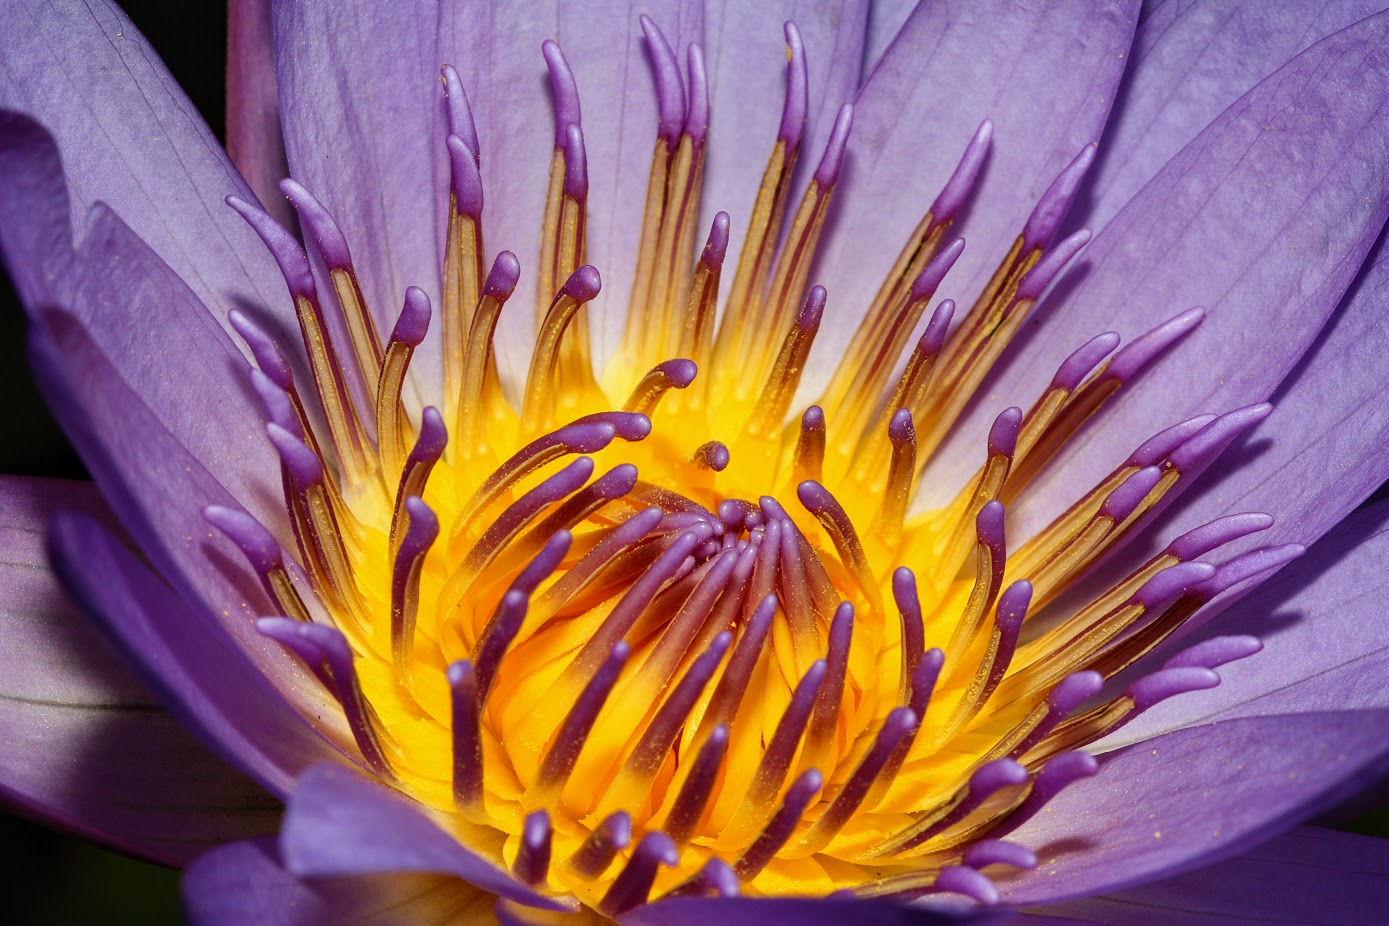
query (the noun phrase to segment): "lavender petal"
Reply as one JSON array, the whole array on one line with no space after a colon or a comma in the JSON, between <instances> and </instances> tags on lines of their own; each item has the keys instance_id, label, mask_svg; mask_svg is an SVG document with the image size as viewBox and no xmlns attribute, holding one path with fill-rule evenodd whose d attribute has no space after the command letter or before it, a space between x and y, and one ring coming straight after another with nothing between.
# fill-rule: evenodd
<instances>
[{"instance_id":1,"label":"lavender petal","mask_svg":"<svg viewBox=\"0 0 1389 926\"><path fill-rule=\"evenodd\" d=\"M299 880L286 869L273 838L228 844L205 855L193 863L184 874L182 892L192 926L331 926L349 922L407 924L414 926L446 926L453 923L488 922L496 897L453 877L429 874L395 873L336 879Z\"/></svg>"},{"instance_id":2,"label":"lavender petal","mask_svg":"<svg viewBox=\"0 0 1389 926\"><path fill-rule=\"evenodd\" d=\"M1091 244L1086 256L1094 268L1053 310L1044 304L1036 336L1013 346L1028 353L1028 365L1013 364L982 387L1001 395L1037 395L1047 374L1073 346L1077 334L1111 326L1130 338L1178 307L1206 304L1207 319L1178 346L1153 362L1113 405L1061 453L1014 514L1027 535L1116 462L1103 448L1136 444L1151 432L1152 422L1176 420L1196 412L1224 410L1266 399L1309 347L1363 263L1389 212L1389 132L1382 114L1389 101L1389 54L1384 53L1389 14L1381 14L1316 44L1247 94L1173 159ZM956 431L955 440L967 440L982 420ZM1191 370L1217 370L1219 376L1189 375Z\"/></svg>"},{"instance_id":3,"label":"lavender petal","mask_svg":"<svg viewBox=\"0 0 1389 926\"><path fill-rule=\"evenodd\" d=\"M72 211L61 213L62 228L82 227L87 211L100 199L119 215L191 288L220 324L232 307L250 305L263 308L281 325L293 325L293 315L272 260L241 220L221 203L229 193L249 198L252 194L211 132L147 43L116 4L102 0L86 3L29 0L5 4L0 11L0 58L7 64L0 78L0 108L41 117L63 158ZM23 172L8 163L0 168L0 204L19 210L28 201L20 192L39 166L50 175L58 175L50 152L30 152ZM15 244L36 228L43 234L51 232L29 214L23 224L0 220L0 236L11 268L40 256L56 239ZM21 297L34 304L20 277ZM206 260L212 253L224 259Z\"/></svg>"},{"instance_id":4,"label":"lavender petal","mask_svg":"<svg viewBox=\"0 0 1389 926\"><path fill-rule=\"evenodd\" d=\"M289 798L279 847L287 869L297 876L317 879L377 874L384 872L424 872L455 876L491 893L529 905L558 910L564 907L532 891L464 846L457 838L432 824L419 805L383 785L336 765L328 764L313 767L301 777Z\"/></svg>"},{"instance_id":5,"label":"lavender petal","mask_svg":"<svg viewBox=\"0 0 1389 926\"><path fill-rule=\"evenodd\" d=\"M1389 711L1380 710L1247 716L1179 730L1101 756L1099 773L1066 789L1008 838L1035 851L1042 863L1031 871L1011 873L997 879L1005 904L1018 905L1057 902L1120 889L1189 871L1252 847L1299 820L1328 808L1389 768L1389 745L1382 735Z\"/></svg>"},{"instance_id":6,"label":"lavender petal","mask_svg":"<svg viewBox=\"0 0 1389 926\"><path fill-rule=\"evenodd\" d=\"M946 282L950 294L972 300L1022 228L1038 198L1080 150L1100 137L1138 14L1135 3L1095 1L1080 9L1045 3L977 2L957 9L938 4L920 3L868 77L855 102L855 127L848 154L852 182L832 224L840 233L826 242L815 277L835 283L831 293L838 307L867 307L913 229L953 172L961 153L985 117L995 123L993 150L966 220L953 230L969 242ZM856 319L852 310L839 315L844 323L821 333L810 367L838 360ZM1075 29L1077 18L1084 18L1085 30ZM1106 329L1098 325L1086 337Z\"/></svg>"},{"instance_id":7,"label":"lavender petal","mask_svg":"<svg viewBox=\"0 0 1389 926\"><path fill-rule=\"evenodd\" d=\"M220 842L274 832L279 807L267 794L214 755L169 714L65 596L48 568L42 535L55 509L81 509L105 521L111 514L90 484L3 476L0 481L0 661L8 668L0 684L0 726L6 747L0 751L0 795L6 803L44 821L137 856L178 866Z\"/></svg>"},{"instance_id":8,"label":"lavender petal","mask_svg":"<svg viewBox=\"0 0 1389 926\"><path fill-rule=\"evenodd\" d=\"M177 718L200 735L215 751L275 795L285 795L299 772L316 762L348 761L328 737L351 742L340 721L334 724L335 708L327 703L306 704L315 685L286 685L284 690L299 689L300 713L286 701L286 694L272 683L270 678L293 679L303 673L287 655L263 640L252 660L203 607L178 596L103 527L85 516L65 512L54 520L50 541L54 568L68 593L97 621L119 651Z\"/></svg>"},{"instance_id":9,"label":"lavender petal","mask_svg":"<svg viewBox=\"0 0 1389 926\"><path fill-rule=\"evenodd\" d=\"M1008 923L1018 926L1058 926L1083 923L1124 923L1128 926L1208 926L1214 922L1239 926L1291 921L1312 926L1367 926L1379 920L1389 905L1389 840L1307 826L1296 829L1230 859L1177 876L1111 895L1029 910Z\"/></svg>"}]
</instances>

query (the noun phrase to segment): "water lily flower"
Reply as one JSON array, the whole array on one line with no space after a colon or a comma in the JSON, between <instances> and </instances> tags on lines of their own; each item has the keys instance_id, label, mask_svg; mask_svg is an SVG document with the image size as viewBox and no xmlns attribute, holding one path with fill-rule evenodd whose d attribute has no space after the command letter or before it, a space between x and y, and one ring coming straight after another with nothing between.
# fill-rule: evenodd
<instances>
[{"instance_id":1,"label":"water lily flower","mask_svg":"<svg viewBox=\"0 0 1389 926\"><path fill-rule=\"evenodd\" d=\"M234 2L229 159L123 14L108 3L17 0L0 9L0 247L30 317L33 370L96 485L4 479L3 789L25 811L187 871L184 892L195 923L912 923L1001 904L1017 922L1374 922L1389 905L1389 848L1379 840L1294 825L1378 779L1389 760L1383 502L1355 511L1389 475L1383 311L1389 299L1389 14L1355 1L1304 12L1235 3L1033 2L616 3Z\"/></svg>"}]
</instances>

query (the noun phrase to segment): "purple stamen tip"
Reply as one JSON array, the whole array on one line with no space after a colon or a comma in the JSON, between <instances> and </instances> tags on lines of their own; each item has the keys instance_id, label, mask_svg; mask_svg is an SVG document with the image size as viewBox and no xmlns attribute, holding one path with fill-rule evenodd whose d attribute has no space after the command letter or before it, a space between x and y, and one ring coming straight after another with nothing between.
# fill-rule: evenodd
<instances>
[{"instance_id":1,"label":"purple stamen tip","mask_svg":"<svg viewBox=\"0 0 1389 926\"><path fill-rule=\"evenodd\" d=\"M432 509L419 496L409 496L405 501L405 507L409 515L409 526L400 547L399 555L402 561L410 561L426 553L437 537L439 530L439 521Z\"/></svg>"},{"instance_id":2,"label":"purple stamen tip","mask_svg":"<svg viewBox=\"0 0 1389 926\"><path fill-rule=\"evenodd\" d=\"M1222 415L1195 436L1173 451L1168 459L1179 472L1189 473L1209 463L1240 434L1259 423L1271 413L1273 407L1267 403L1260 403L1235 410Z\"/></svg>"},{"instance_id":3,"label":"purple stamen tip","mask_svg":"<svg viewBox=\"0 0 1389 926\"><path fill-rule=\"evenodd\" d=\"M251 383L267 413L267 420L276 423L298 437L303 438L303 431L288 393L277 385L267 376L258 369L253 369L250 374Z\"/></svg>"},{"instance_id":4,"label":"purple stamen tip","mask_svg":"<svg viewBox=\"0 0 1389 926\"><path fill-rule=\"evenodd\" d=\"M314 452L304 442L282 427L274 423L268 423L265 429L272 443L288 469L295 484L301 488L318 484L322 481L324 473L322 463Z\"/></svg>"},{"instance_id":5,"label":"purple stamen tip","mask_svg":"<svg viewBox=\"0 0 1389 926\"><path fill-rule=\"evenodd\" d=\"M233 309L228 312L228 321L250 348L252 355L260 369L279 388L286 391L291 388L293 383L291 369L274 339L239 310Z\"/></svg>"},{"instance_id":6,"label":"purple stamen tip","mask_svg":"<svg viewBox=\"0 0 1389 926\"><path fill-rule=\"evenodd\" d=\"M803 330L817 329L821 321L827 298L827 292L823 286L818 285L813 286L806 298L797 316L796 321L797 326Z\"/></svg>"},{"instance_id":7,"label":"purple stamen tip","mask_svg":"<svg viewBox=\"0 0 1389 926\"><path fill-rule=\"evenodd\" d=\"M965 866L976 869L987 867L991 865L1002 865L1021 870L1028 870L1036 867L1038 861L1034 852L1024 846L1003 840L993 839L984 839L971 844L962 859Z\"/></svg>"},{"instance_id":8,"label":"purple stamen tip","mask_svg":"<svg viewBox=\"0 0 1389 926\"><path fill-rule=\"evenodd\" d=\"M797 486L797 495L804 507L814 515L833 507L835 503L829 492L819 483L813 480L805 480Z\"/></svg>"},{"instance_id":9,"label":"purple stamen tip","mask_svg":"<svg viewBox=\"0 0 1389 926\"><path fill-rule=\"evenodd\" d=\"M677 57L662 31L650 17L643 14L638 19L646 40L656 83L659 116L658 137L666 142L669 148L673 148L678 142L686 117L686 100Z\"/></svg>"},{"instance_id":10,"label":"purple stamen tip","mask_svg":"<svg viewBox=\"0 0 1389 926\"><path fill-rule=\"evenodd\" d=\"M1158 483L1163 472L1158 466L1150 466L1136 472L1130 476L1105 499L1100 513L1118 524L1128 518Z\"/></svg>"},{"instance_id":11,"label":"purple stamen tip","mask_svg":"<svg viewBox=\"0 0 1389 926\"><path fill-rule=\"evenodd\" d=\"M693 382L696 377L698 370L696 363L690 359L678 358L665 361L657 365L656 369L660 371L672 388L679 389L685 389Z\"/></svg>"},{"instance_id":12,"label":"purple stamen tip","mask_svg":"<svg viewBox=\"0 0 1389 926\"><path fill-rule=\"evenodd\" d=\"M1273 525L1274 517L1263 513L1243 513L1223 517L1196 528L1174 539L1164 551L1182 560L1195 559L1219 547L1250 534L1265 530Z\"/></svg>"},{"instance_id":13,"label":"purple stamen tip","mask_svg":"<svg viewBox=\"0 0 1389 926\"><path fill-rule=\"evenodd\" d=\"M1149 609L1168 602L1215 575L1216 569L1212 564L1197 561L1182 563L1163 569L1141 586L1131 600Z\"/></svg>"},{"instance_id":14,"label":"purple stamen tip","mask_svg":"<svg viewBox=\"0 0 1389 926\"><path fill-rule=\"evenodd\" d=\"M1002 411L995 420L988 435L988 453L990 457L1001 456L1011 457L1015 451L1022 421L1023 414L1020 408L1013 406Z\"/></svg>"},{"instance_id":15,"label":"purple stamen tip","mask_svg":"<svg viewBox=\"0 0 1389 926\"><path fill-rule=\"evenodd\" d=\"M945 299L938 305L921 337L919 346L924 354L931 355L939 353L948 334L956 304L952 299Z\"/></svg>"},{"instance_id":16,"label":"purple stamen tip","mask_svg":"<svg viewBox=\"0 0 1389 926\"><path fill-rule=\"evenodd\" d=\"M725 862L715 857L708 860L701 869L699 877L709 891L718 897L737 897L740 893L740 881L735 871Z\"/></svg>"},{"instance_id":17,"label":"purple stamen tip","mask_svg":"<svg viewBox=\"0 0 1389 926\"><path fill-rule=\"evenodd\" d=\"M1183 651L1164 663L1163 669L1171 669L1197 667L1212 670L1228 663L1249 657L1263 650L1263 644L1258 638L1247 635L1233 635L1217 637L1204 641Z\"/></svg>"},{"instance_id":18,"label":"purple stamen tip","mask_svg":"<svg viewBox=\"0 0 1389 926\"><path fill-rule=\"evenodd\" d=\"M554 440L574 453L595 453L607 447L616 436L616 427L609 421L593 421L568 425L553 434Z\"/></svg>"},{"instance_id":19,"label":"purple stamen tip","mask_svg":"<svg viewBox=\"0 0 1389 926\"><path fill-rule=\"evenodd\" d=\"M916 433L912 416L910 410L906 408L900 408L893 415L889 423L888 434L890 442L894 444L901 444L916 441ZM823 414L821 418L823 427Z\"/></svg>"},{"instance_id":20,"label":"purple stamen tip","mask_svg":"<svg viewBox=\"0 0 1389 926\"><path fill-rule=\"evenodd\" d=\"M931 258L912 283L909 297L911 302L930 298L938 288L943 279L961 255L965 247L965 239L957 237L949 242Z\"/></svg>"},{"instance_id":21,"label":"purple stamen tip","mask_svg":"<svg viewBox=\"0 0 1389 926\"><path fill-rule=\"evenodd\" d=\"M1105 332L1091 339L1070 355L1060 366L1052 381L1052 388L1074 391L1084 379L1120 342L1120 336L1114 332Z\"/></svg>"},{"instance_id":22,"label":"purple stamen tip","mask_svg":"<svg viewBox=\"0 0 1389 926\"><path fill-rule=\"evenodd\" d=\"M480 152L480 145L472 112L460 77L454 67L446 64L440 69L443 78L447 119L449 133L459 137L476 158Z\"/></svg>"},{"instance_id":23,"label":"purple stamen tip","mask_svg":"<svg viewBox=\"0 0 1389 926\"><path fill-rule=\"evenodd\" d=\"M718 505L717 516L728 528L737 529L743 526L746 516L752 509L751 504L745 500L739 499L726 499Z\"/></svg>"},{"instance_id":24,"label":"purple stamen tip","mask_svg":"<svg viewBox=\"0 0 1389 926\"><path fill-rule=\"evenodd\" d=\"M809 108L808 93L808 71L801 34L793 22L787 21L784 26L788 58L786 92L782 118L777 137L792 147L799 145L803 135Z\"/></svg>"},{"instance_id":25,"label":"purple stamen tip","mask_svg":"<svg viewBox=\"0 0 1389 926\"><path fill-rule=\"evenodd\" d=\"M1090 777L1098 772L1099 764L1095 758L1087 753L1079 751L1071 751L1055 756L1040 771L1034 784L1033 795L1042 802L1049 800L1066 787L1079 780Z\"/></svg>"},{"instance_id":26,"label":"purple stamen tip","mask_svg":"<svg viewBox=\"0 0 1389 926\"><path fill-rule=\"evenodd\" d=\"M1169 669L1164 669L1143 678L1131 685L1125 694L1134 701L1134 712L1142 712L1162 701L1175 696L1193 691L1213 688L1219 685L1219 677L1215 672L1203 667L1180 667Z\"/></svg>"},{"instance_id":27,"label":"purple stamen tip","mask_svg":"<svg viewBox=\"0 0 1389 926\"><path fill-rule=\"evenodd\" d=\"M263 575L282 564L282 554L278 543L270 532L253 517L241 511L221 506L207 506L202 512L204 519L223 533L241 550L257 573Z\"/></svg>"},{"instance_id":28,"label":"purple stamen tip","mask_svg":"<svg viewBox=\"0 0 1389 926\"><path fill-rule=\"evenodd\" d=\"M792 784L783 799L783 805L789 807L799 807L804 808L823 786L823 776L818 769L811 768L802 773Z\"/></svg>"},{"instance_id":29,"label":"purple stamen tip","mask_svg":"<svg viewBox=\"0 0 1389 926\"><path fill-rule=\"evenodd\" d=\"M514 868L516 875L524 882L530 884L543 884L550 859L552 829L548 813L541 809L527 815L524 821L520 850Z\"/></svg>"},{"instance_id":30,"label":"purple stamen tip","mask_svg":"<svg viewBox=\"0 0 1389 926\"><path fill-rule=\"evenodd\" d=\"M934 887L937 892L946 892L959 894L970 898L985 906L992 906L998 903L1000 896L998 890L988 878L972 868L961 866L949 866L941 869L936 878Z\"/></svg>"},{"instance_id":31,"label":"purple stamen tip","mask_svg":"<svg viewBox=\"0 0 1389 926\"><path fill-rule=\"evenodd\" d=\"M588 191L588 177L585 145L582 129L577 123L571 123L566 130L564 150L565 154L565 172L563 190L564 196L579 200L585 199Z\"/></svg>"},{"instance_id":32,"label":"purple stamen tip","mask_svg":"<svg viewBox=\"0 0 1389 926\"><path fill-rule=\"evenodd\" d=\"M892 710L884 722L878 735L879 741L889 741L898 740L917 727L920 719L910 707L899 706Z\"/></svg>"},{"instance_id":33,"label":"purple stamen tip","mask_svg":"<svg viewBox=\"0 0 1389 926\"><path fill-rule=\"evenodd\" d=\"M459 136L451 134L446 139L446 145L449 155L451 188L455 202L455 208L459 214L468 216L476 220L481 216L484 205L484 196L481 175L475 154Z\"/></svg>"},{"instance_id":34,"label":"purple stamen tip","mask_svg":"<svg viewBox=\"0 0 1389 926\"><path fill-rule=\"evenodd\" d=\"M1033 593L1032 583L1027 580L1020 580L1007 587L1000 595L996 611L996 620L999 627L1007 633L1015 633L1025 620Z\"/></svg>"},{"instance_id":35,"label":"purple stamen tip","mask_svg":"<svg viewBox=\"0 0 1389 926\"><path fill-rule=\"evenodd\" d=\"M919 609L919 599L914 572L908 566L899 566L893 571L892 586L894 600L900 610L904 611Z\"/></svg>"},{"instance_id":36,"label":"purple stamen tip","mask_svg":"<svg viewBox=\"0 0 1389 926\"><path fill-rule=\"evenodd\" d=\"M710 119L710 102L708 81L702 47L696 43L689 45L687 52L687 77L689 89L689 105L683 132L690 137L696 146L702 145L706 137Z\"/></svg>"},{"instance_id":37,"label":"purple stamen tip","mask_svg":"<svg viewBox=\"0 0 1389 926\"><path fill-rule=\"evenodd\" d=\"M812 405L807 407L802 416L801 423L801 431L806 432L825 431L826 424L823 409L817 405Z\"/></svg>"},{"instance_id":38,"label":"purple stamen tip","mask_svg":"<svg viewBox=\"0 0 1389 926\"><path fill-rule=\"evenodd\" d=\"M1004 544L1005 534L1005 506L999 500L995 499L985 504L980 510L976 517L976 528L977 536L981 542L992 548L998 548Z\"/></svg>"},{"instance_id":39,"label":"purple stamen tip","mask_svg":"<svg viewBox=\"0 0 1389 926\"><path fill-rule=\"evenodd\" d=\"M982 766L969 779L969 793L976 798L993 794L1005 787L1018 786L1027 783L1028 775L1026 768L1011 758L1001 758L989 762Z\"/></svg>"},{"instance_id":40,"label":"purple stamen tip","mask_svg":"<svg viewBox=\"0 0 1389 926\"><path fill-rule=\"evenodd\" d=\"M475 675L475 670L470 660L465 659L452 663L447 667L445 675L448 683L452 689L456 689L471 682Z\"/></svg>"},{"instance_id":41,"label":"purple stamen tip","mask_svg":"<svg viewBox=\"0 0 1389 926\"><path fill-rule=\"evenodd\" d=\"M279 185L281 191L289 200L316 246L329 270L346 270L351 268L352 261L345 236L328 210L304 187L293 179L285 178Z\"/></svg>"},{"instance_id":42,"label":"purple stamen tip","mask_svg":"<svg viewBox=\"0 0 1389 926\"><path fill-rule=\"evenodd\" d=\"M1090 229L1084 228L1072 234L1046 253L1044 257L1027 273L1019 284L1018 298L1024 300L1037 300L1043 292L1061 273L1071 261L1089 241L1092 236Z\"/></svg>"},{"instance_id":43,"label":"purple stamen tip","mask_svg":"<svg viewBox=\"0 0 1389 926\"><path fill-rule=\"evenodd\" d=\"M783 506L773 497L768 495L764 495L759 497L759 506L762 512L767 518L778 521L788 521L789 517Z\"/></svg>"},{"instance_id":44,"label":"purple stamen tip","mask_svg":"<svg viewBox=\"0 0 1389 926\"><path fill-rule=\"evenodd\" d=\"M261 239L280 269L292 296L313 299L316 293L312 272L305 252L293 235L261 209L236 196L228 196L224 201L246 221Z\"/></svg>"},{"instance_id":45,"label":"purple stamen tip","mask_svg":"<svg viewBox=\"0 0 1389 926\"><path fill-rule=\"evenodd\" d=\"M551 536L543 547L522 570L509 589L507 597L515 593L521 596L518 604L523 608L539 584L552 573L560 564L572 545L572 533L567 530L560 530Z\"/></svg>"},{"instance_id":46,"label":"purple stamen tip","mask_svg":"<svg viewBox=\"0 0 1389 926\"><path fill-rule=\"evenodd\" d=\"M418 346L424 339L427 333L431 316L431 304L427 295L420 287L410 286L406 291L403 307L390 339L414 347Z\"/></svg>"},{"instance_id":47,"label":"purple stamen tip","mask_svg":"<svg viewBox=\"0 0 1389 926\"><path fill-rule=\"evenodd\" d=\"M624 496L634 488L637 480L638 470L635 465L623 462L606 473L595 482L593 488L595 492L600 498L613 499Z\"/></svg>"},{"instance_id":48,"label":"purple stamen tip","mask_svg":"<svg viewBox=\"0 0 1389 926\"><path fill-rule=\"evenodd\" d=\"M1125 383L1157 355L1200 325L1205 317L1205 309L1196 307L1185 311L1137 338L1118 353L1106 371L1105 376Z\"/></svg>"},{"instance_id":49,"label":"purple stamen tip","mask_svg":"<svg viewBox=\"0 0 1389 926\"><path fill-rule=\"evenodd\" d=\"M1068 715L1082 703L1099 692L1104 684L1103 676L1092 670L1084 670L1067 675L1050 693L1047 700L1050 710L1062 717Z\"/></svg>"},{"instance_id":50,"label":"purple stamen tip","mask_svg":"<svg viewBox=\"0 0 1389 926\"><path fill-rule=\"evenodd\" d=\"M939 222L954 219L967 201L973 189L990 149L993 131L993 122L986 118L976 131L951 177L929 209L935 221Z\"/></svg>"},{"instance_id":51,"label":"purple stamen tip","mask_svg":"<svg viewBox=\"0 0 1389 926\"><path fill-rule=\"evenodd\" d=\"M484 295L503 300L510 297L518 283L521 272L520 262L514 253L508 250L502 250L496 257L484 285Z\"/></svg>"},{"instance_id":52,"label":"purple stamen tip","mask_svg":"<svg viewBox=\"0 0 1389 926\"><path fill-rule=\"evenodd\" d=\"M288 618L276 616L258 618L255 623L257 631L264 636L286 647L308 666L315 669L324 661L325 655L323 648L311 638L312 634L310 627Z\"/></svg>"},{"instance_id":53,"label":"purple stamen tip","mask_svg":"<svg viewBox=\"0 0 1389 926\"><path fill-rule=\"evenodd\" d=\"M701 258L701 262L711 269L720 269L725 258L729 241L730 219L728 213L720 211L714 218Z\"/></svg>"},{"instance_id":54,"label":"purple stamen tip","mask_svg":"<svg viewBox=\"0 0 1389 926\"><path fill-rule=\"evenodd\" d=\"M730 451L724 443L717 441L709 441L699 447L696 452L696 456L706 466L715 472L721 472L726 469L731 459Z\"/></svg>"},{"instance_id":55,"label":"purple stamen tip","mask_svg":"<svg viewBox=\"0 0 1389 926\"><path fill-rule=\"evenodd\" d=\"M561 48L552 40L546 40L541 47L548 69L555 106L555 123L556 127L555 148L565 148L567 126L581 124L581 114L577 84Z\"/></svg>"},{"instance_id":56,"label":"purple stamen tip","mask_svg":"<svg viewBox=\"0 0 1389 926\"><path fill-rule=\"evenodd\" d=\"M1037 204L1025 225L1023 233L1024 253L1038 247L1046 248L1068 212L1082 182L1095 158L1097 146L1093 143L1085 146L1052 183Z\"/></svg>"},{"instance_id":57,"label":"purple stamen tip","mask_svg":"<svg viewBox=\"0 0 1389 926\"><path fill-rule=\"evenodd\" d=\"M639 442L651 434L652 426L650 419L645 414L630 412L603 412L587 416L577 421L572 425L586 425L592 423L607 424L611 426L615 436L627 442ZM581 450L586 453L597 451Z\"/></svg>"},{"instance_id":58,"label":"purple stamen tip","mask_svg":"<svg viewBox=\"0 0 1389 926\"><path fill-rule=\"evenodd\" d=\"M597 269L591 265L586 264L577 268L568 278L561 289L561 293L580 302L588 302L595 298L601 290L601 277Z\"/></svg>"},{"instance_id":59,"label":"purple stamen tip","mask_svg":"<svg viewBox=\"0 0 1389 926\"><path fill-rule=\"evenodd\" d=\"M1142 444L1126 461L1126 465L1143 467L1157 464L1166 458L1168 454L1205 428L1216 416L1204 413L1185 420L1159 433Z\"/></svg>"},{"instance_id":60,"label":"purple stamen tip","mask_svg":"<svg viewBox=\"0 0 1389 926\"><path fill-rule=\"evenodd\" d=\"M437 459L443 452L447 443L447 430L440 412L433 405L424 409L421 418L421 427L412 456L424 459Z\"/></svg>"},{"instance_id":61,"label":"purple stamen tip","mask_svg":"<svg viewBox=\"0 0 1389 926\"><path fill-rule=\"evenodd\" d=\"M814 181L822 187L832 186L836 183L843 166L848 140L852 129L853 119L853 104L845 103L839 108L825 151L814 175Z\"/></svg>"},{"instance_id":62,"label":"purple stamen tip","mask_svg":"<svg viewBox=\"0 0 1389 926\"><path fill-rule=\"evenodd\" d=\"M1305 546L1293 543L1278 546L1258 549L1242 555L1220 566L1213 578L1194 587L1191 591L1203 600L1208 600L1242 582L1253 577L1278 568L1299 557L1305 552Z\"/></svg>"}]
</instances>

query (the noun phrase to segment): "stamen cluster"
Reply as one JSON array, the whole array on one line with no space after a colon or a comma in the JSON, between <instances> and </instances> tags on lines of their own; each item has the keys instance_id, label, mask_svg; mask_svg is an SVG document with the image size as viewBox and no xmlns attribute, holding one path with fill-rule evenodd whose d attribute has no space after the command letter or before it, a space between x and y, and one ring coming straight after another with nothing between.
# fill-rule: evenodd
<instances>
[{"instance_id":1,"label":"stamen cluster","mask_svg":"<svg viewBox=\"0 0 1389 926\"><path fill-rule=\"evenodd\" d=\"M452 175L440 312L444 395L415 415L402 398L408 369L435 312L424 290L413 286L384 345L374 327L343 230L307 189L288 179L282 185L325 269L316 276L299 241L253 204L231 199L279 262L297 309L312 388L302 391L278 344L241 312L231 316L258 363L252 374L281 463L292 550L243 512L209 507L206 517L240 546L283 615L260 620L260 631L292 650L342 707L364 768L424 804L447 829L540 892L614 915L657 897L746 892L914 896L946 889L989 901L995 890L980 868L1035 864L1028 851L1001 839L1096 763L1081 749L1164 697L1217 683L1212 668L1258 649L1247 637L1204 643L1086 711L1074 713L1218 592L1296 551L1263 549L1215 567L1204 556L1271 523L1264 515L1233 515L1188 533L1085 606L1031 621L1268 408L1189 418L1157 433L1036 537L1010 551L1004 513L1069 438L1152 359L1201 322L1193 308L1123 347L1107 332L1078 347L1030 408L1008 407L995 419L977 474L944 509L916 515L910 506L921 471L1042 293L1087 242L1089 231L1055 239L1095 151L1085 147L1047 190L969 313L933 298L965 244L949 234L979 177L994 131L986 120L907 242L817 401L787 421L831 293L808 280L852 132L853 107L843 106L805 195L785 222L808 111L806 56L791 23L785 107L721 315L717 315L731 220L719 212L696 259L693 254L710 112L701 50L690 45L684 70L658 27L642 18L653 61L660 115L625 331L617 356L595 369L586 313L603 282L586 260L587 167L576 84L558 45L543 46L556 102L556 132L538 268L537 337L520 388L498 369L492 342L523 269L508 250L484 263L480 145L457 73L443 67Z\"/></svg>"}]
</instances>

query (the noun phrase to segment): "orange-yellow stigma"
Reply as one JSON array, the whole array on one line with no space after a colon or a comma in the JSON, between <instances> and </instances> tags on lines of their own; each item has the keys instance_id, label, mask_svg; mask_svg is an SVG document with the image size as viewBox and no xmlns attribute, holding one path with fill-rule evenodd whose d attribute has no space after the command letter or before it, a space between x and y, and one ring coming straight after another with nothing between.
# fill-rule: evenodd
<instances>
[{"instance_id":1,"label":"orange-yellow stigma","mask_svg":"<svg viewBox=\"0 0 1389 926\"><path fill-rule=\"evenodd\" d=\"M1150 359L1201 321L1191 310L1120 350L1114 333L1080 346L1029 409L1006 408L994 423L976 475L945 508L914 514L910 505L920 473L1036 301L1088 239L1088 231L1053 240L1094 152L1087 146L1045 194L977 302L952 331L953 301L926 312L964 243L948 234L976 182L993 134L986 121L908 241L815 405L792 408L833 288L806 286L848 146L853 108L843 107L804 197L785 221L808 110L805 53L790 23L786 105L720 317L717 313L730 224L721 212L695 255L709 105L700 49L690 46L685 76L660 30L643 17L661 108L625 333L616 357L595 369L585 312L603 284L586 260L587 164L574 80L557 45L545 43L558 120L539 264L538 335L523 384L499 371L492 341L522 269L510 251L485 262L478 141L456 72L444 67L452 178L440 315L444 394L417 415L401 399L408 368L434 313L425 291L412 287L384 345L373 326L343 232L307 189L287 180L284 188L327 271L317 280L299 243L255 206L233 201L281 263L298 311L313 389L302 393L276 344L241 313L232 318L261 367L253 375L282 464L293 556L245 514L215 507L207 517L242 547L284 617L261 620L261 631L294 650L344 710L364 768L420 803L442 827L537 891L610 917L659 897L737 893L915 896L949 889L989 902L995 891L981 868L1030 864L1029 852L1001 840L1066 784L1096 769L1083 747L1166 695L1215 683L1211 668L1246 651L1188 658L1075 717L1070 714L1250 567L1239 558L1218 569L1199 557L1268 523L1261 515L1233 516L1189 533L1084 607L1029 622L1267 408L1262 406L1180 422L1146 443L1046 529L1013 551L1005 540L1005 510L1064 443Z\"/></svg>"}]
</instances>

